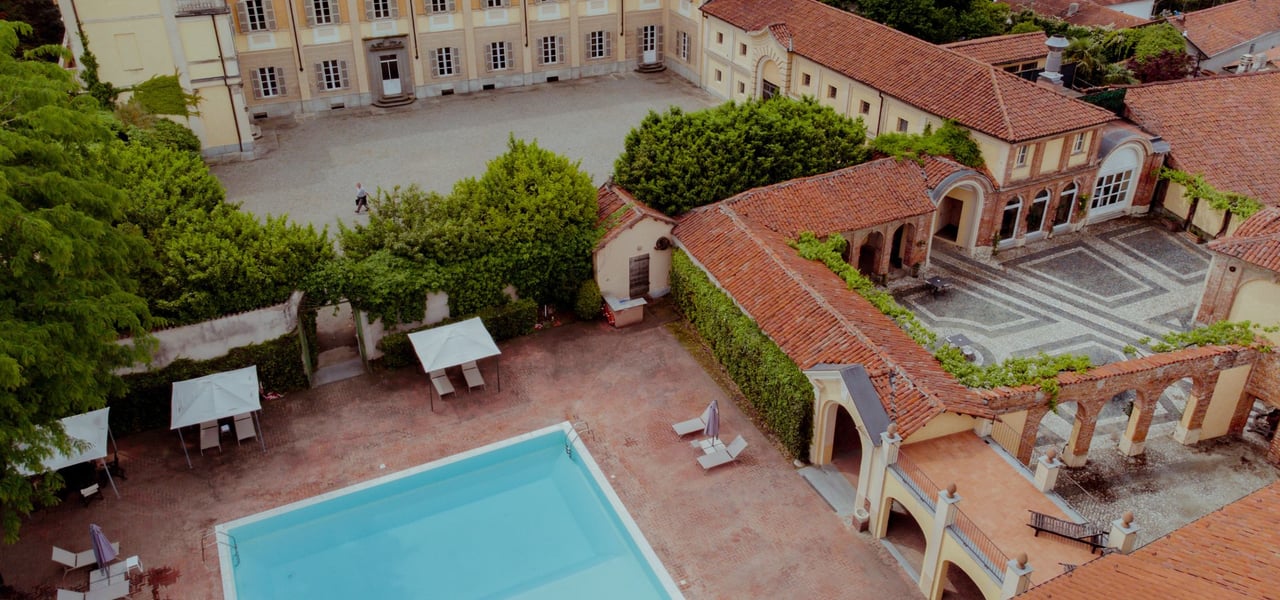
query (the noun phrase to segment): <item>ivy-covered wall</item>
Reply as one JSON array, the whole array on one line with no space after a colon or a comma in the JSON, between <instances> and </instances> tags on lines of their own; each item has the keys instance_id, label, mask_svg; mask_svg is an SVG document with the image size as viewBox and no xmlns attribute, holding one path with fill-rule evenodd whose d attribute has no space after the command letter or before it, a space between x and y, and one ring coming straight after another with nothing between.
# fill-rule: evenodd
<instances>
[{"instance_id":1,"label":"ivy-covered wall","mask_svg":"<svg viewBox=\"0 0 1280 600\"><path fill-rule=\"evenodd\" d=\"M303 367L298 333L294 331L264 343L234 348L222 357L200 361L178 359L160 370L123 376L127 389L123 397L113 399L107 403L111 407L110 425L117 436L152 429L167 429L170 422L172 383L220 372L257 365L260 382L270 391L284 392L307 388L309 383Z\"/></svg>"},{"instance_id":2,"label":"ivy-covered wall","mask_svg":"<svg viewBox=\"0 0 1280 600\"><path fill-rule=\"evenodd\" d=\"M417 358L408 337L411 333L465 320L479 316L495 342L525 335L533 331L537 321L538 305L533 299L521 299L502 306L488 308L471 315L448 319L408 331L386 335L378 343L378 347L384 354L377 362L384 368L401 368L417 364Z\"/></svg>"},{"instance_id":3,"label":"ivy-covered wall","mask_svg":"<svg viewBox=\"0 0 1280 600\"><path fill-rule=\"evenodd\" d=\"M686 316L706 342L770 431L779 438L787 452L794 458L805 456L811 441L813 392L810 382L797 365L746 315L681 250L672 253L671 296L679 310Z\"/></svg>"}]
</instances>

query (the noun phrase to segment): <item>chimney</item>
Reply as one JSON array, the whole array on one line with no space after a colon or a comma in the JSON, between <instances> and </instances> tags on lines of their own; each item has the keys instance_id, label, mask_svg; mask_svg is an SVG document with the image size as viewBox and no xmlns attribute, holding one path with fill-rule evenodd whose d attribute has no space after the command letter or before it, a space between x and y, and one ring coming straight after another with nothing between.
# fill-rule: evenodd
<instances>
[{"instance_id":1,"label":"chimney","mask_svg":"<svg viewBox=\"0 0 1280 600\"><path fill-rule=\"evenodd\" d=\"M1079 2L1073 2L1069 4L1066 13L1066 18L1074 17L1079 11Z\"/></svg>"},{"instance_id":2,"label":"chimney","mask_svg":"<svg viewBox=\"0 0 1280 600\"><path fill-rule=\"evenodd\" d=\"M1069 43L1065 37L1056 35L1049 38L1045 43L1048 48L1048 54L1045 68L1043 72L1039 74L1038 82L1056 87L1062 87L1062 76L1060 72L1062 61L1062 53Z\"/></svg>"}]
</instances>

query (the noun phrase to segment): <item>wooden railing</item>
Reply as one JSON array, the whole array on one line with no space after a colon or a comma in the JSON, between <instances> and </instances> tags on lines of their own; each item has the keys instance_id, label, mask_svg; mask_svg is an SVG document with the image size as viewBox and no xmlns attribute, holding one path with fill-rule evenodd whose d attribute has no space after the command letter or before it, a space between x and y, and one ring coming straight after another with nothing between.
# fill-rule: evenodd
<instances>
[{"instance_id":1,"label":"wooden railing","mask_svg":"<svg viewBox=\"0 0 1280 600\"><path fill-rule=\"evenodd\" d=\"M961 510L955 509L954 521L948 528L962 544L977 558L979 562L998 583L1002 581L1005 567L1010 560Z\"/></svg>"}]
</instances>

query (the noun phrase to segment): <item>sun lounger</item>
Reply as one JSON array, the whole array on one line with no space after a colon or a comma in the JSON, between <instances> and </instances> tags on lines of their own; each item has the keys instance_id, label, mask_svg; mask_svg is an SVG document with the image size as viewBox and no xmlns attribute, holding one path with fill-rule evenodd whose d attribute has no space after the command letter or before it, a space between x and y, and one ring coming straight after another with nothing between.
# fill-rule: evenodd
<instances>
[{"instance_id":1,"label":"sun lounger","mask_svg":"<svg viewBox=\"0 0 1280 600\"><path fill-rule=\"evenodd\" d=\"M77 553L73 553L53 545L52 550L52 560L64 566L64 579L66 574L74 570L90 566L96 565L96 560L92 549L87 550ZM113 542L112 547L119 553L119 542Z\"/></svg>"},{"instance_id":2,"label":"sun lounger","mask_svg":"<svg viewBox=\"0 0 1280 600\"><path fill-rule=\"evenodd\" d=\"M442 397L445 395L454 393L454 389L444 369L430 372L431 382L439 396Z\"/></svg>"},{"instance_id":3,"label":"sun lounger","mask_svg":"<svg viewBox=\"0 0 1280 600\"><path fill-rule=\"evenodd\" d=\"M220 434L218 422L215 420L200 423L200 449L202 455L204 450L216 447L221 453Z\"/></svg>"},{"instance_id":4,"label":"sun lounger","mask_svg":"<svg viewBox=\"0 0 1280 600\"><path fill-rule=\"evenodd\" d=\"M125 578L121 578L106 585L86 592L81 592L58 589L56 600L117 600L128 597L130 591L130 582Z\"/></svg>"},{"instance_id":5,"label":"sun lounger","mask_svg":"<svg viewBox=\"0 0 1280 600\"><path fill-rule=\"evenodd\" d=\"M247 412L234 416L234 427L237 437L238 446L242 440L254 438L256 434L255 426L253 420L252 413Z\"/></svg>"},{"instance_id":6,"label":"sun lounger","mask_svg":"<svg viewBox=\"0 0 1280 600\"><path fill-rule=\"evenodd\" d=\"M738 457L747 446L746 440L740 435L724 449L717 449L714 453L704 455L699 457L698 461L702 466L706 470L725 464L736 461Z\"/></svg>"},{"instance_id":7,"label":"sun lounger","mask_svg":"<svg viewBox=\"0 0 1280 600\"><path fill-rule=\"evenodd\" d=\"M462 365L462 370L469 390L477 388L484 388L485 384L484 380L475 361L470 361Z\"/></svg>"},{"instance_id":8,"label":"sun lounger","mask_svg":"<svg viewBox=\"0 0 1280 600\"><path fill-rule=\"evenodd\" d=\"M673 429L677 435L682 437L705 429L709 417L710 407L708 407L699 417L689 420L673 424Z\"/></svg>"}]
</instances>

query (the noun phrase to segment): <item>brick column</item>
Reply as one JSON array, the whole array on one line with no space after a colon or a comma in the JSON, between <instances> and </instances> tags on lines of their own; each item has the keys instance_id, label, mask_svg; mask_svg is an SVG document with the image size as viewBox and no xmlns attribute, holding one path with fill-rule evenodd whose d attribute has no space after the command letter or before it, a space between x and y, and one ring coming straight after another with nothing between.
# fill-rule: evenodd
<instances>
[{"instance_id":1,"label":"brick column","mask_svg":"<svg viewBox=\"0 0 1280 600\"><path fill-rule=\"evenodd\" d=\"M1206 375L1194 377L1192 389L1181 418L1175 430L1174 439L1183 445L1191 445L1198 442L1204 418L1207 413L1220 373L1216 371Z\"/></svg>"},{"instance_id":2,"label":"brick column","mask_svg":"<svg viewBox=\"0 0 1280 600\"><path fill-rule=\"evenodd\" d=\"M1137 398L1134 403L1126 430L1118 445L1120 451L1127 456L1137 456L1143 453L1145 445L1145 441L1154 413L1159 395L1163 390L1155 392L1136 390Z\"/></svg>"},{"instance_id":3,"label":"brick column","mask_svg":"<svg viewBox=\"0 0 1280 600\"><path fill-rule=\"evenodd\" d=\"M1267 455L1267 460L1273 464L1280 465L1280 435L1275 435L1272 439Z\"/></svg>"},{"instance_id":4,"label":"brick column","mask_svg":"<svg viewBox=\"0 0 1280 600\"><path fill-rule=\"evenodd\" d=\"M1236 408L1229 425L1228 434L1233 435L1241 435L1247 423L1253 404L1253 398L1248 394L1242 394L1238 400Z\"/></svg>"},{"instance_id":5,"label":"brick column","mask_svg":"<svg viewBox=\"0 0 1280 600\"><path fill-rule=\"evenodd\" d=\"M1096 425L1096 416L1086 413L1078 408L1071 435L1062 457L1063 462L1072 467L1080 467L1086 465L1087 457Z\"/></svg>"},{"instance_id":6,"label":"brick column","mask_svg":"<svg viewBox=\"0 0 1280 600\"><path fill-rule=\"evenodd\" d=\"M1049 411L1048 405L1038 405L1028 409L1028 413L1024 423L1020 441L1016 454L1019 461L1023 464L1029 464L1034 450L1039 428L1042 419Z\"/></svg>"}]
</instances>

